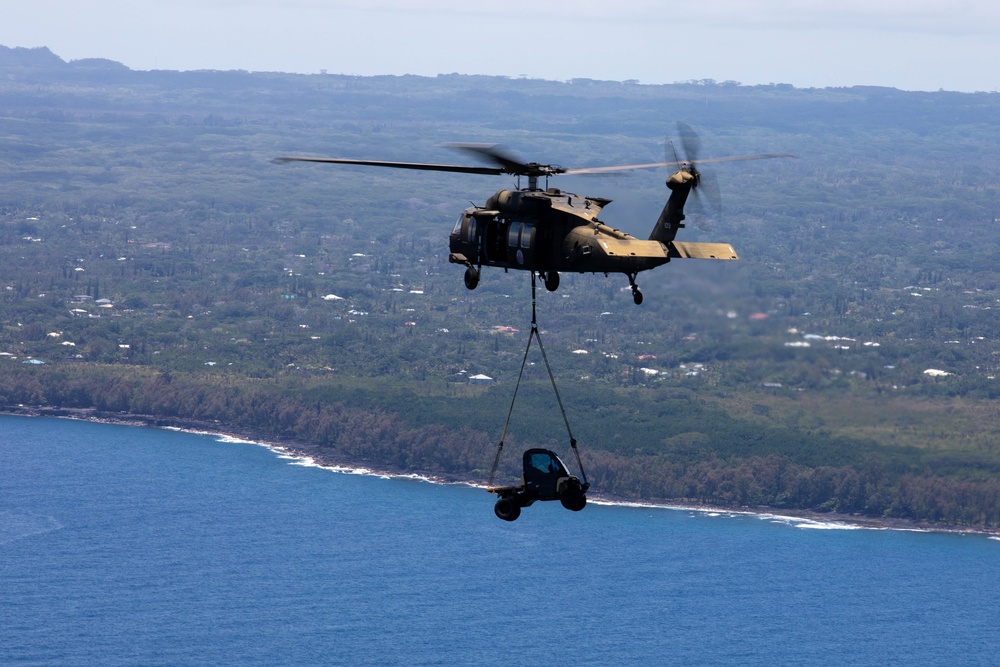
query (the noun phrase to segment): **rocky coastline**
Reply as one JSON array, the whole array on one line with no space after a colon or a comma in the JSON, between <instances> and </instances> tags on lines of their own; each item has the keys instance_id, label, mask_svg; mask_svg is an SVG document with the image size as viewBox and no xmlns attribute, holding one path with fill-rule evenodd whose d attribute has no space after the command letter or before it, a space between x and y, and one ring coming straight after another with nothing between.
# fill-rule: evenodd
<instances>
[{"instance_id":1,"label":"rocky coastline","mask_svg":"<svg viewBox=\"0 0 1000 667\"><path fill-rule=\"evenodd\" d=\"M257 434L219 422L186 418L103 411L92 408L72 408L16 405L0 406L0 414L17 416L62 418L112 424L174 429L233 438L256 443L295 457L307 459L322 467L355 470L374 475L393 477L420 478L437 484L464 484L485 489L484 481L432 471L401 469L375 462L355 460L339 455L338 451L319 447L307 442L262 438ZM661 499L643 499L620 497L607 494L592 493L587 496L592 502L639 507L684 509L693 511L760 515L778 517L820 524L839 524L846 528L982 535L1000 539L1000 532L937 523L829 512L825 513L804 510L764 507L727 507Z\"/></svg>"}]
</instances>

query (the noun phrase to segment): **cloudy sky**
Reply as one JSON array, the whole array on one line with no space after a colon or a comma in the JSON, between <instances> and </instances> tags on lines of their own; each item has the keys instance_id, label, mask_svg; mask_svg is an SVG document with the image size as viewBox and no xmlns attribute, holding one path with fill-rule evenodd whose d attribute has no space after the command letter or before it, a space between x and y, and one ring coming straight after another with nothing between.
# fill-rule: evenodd
<instances>
[{"instance_id":1,"label":"cloudy sky","mask_svg":"<svg viewBox=\"0 0 1000 667\"><path fill-rule=\"evenodd\" d=\"M366 75L464 73L566 80L574 78L639 81L652 84L704 79L749 84L788 83L801 87L876 85L911 90L996 91L1000 86L1000 4L998 0L576 0L237 0L0 0L0 45L49 48L65 60L96 57L118 60L133 69L225 69Z\"/></svg>"}]
</instances>

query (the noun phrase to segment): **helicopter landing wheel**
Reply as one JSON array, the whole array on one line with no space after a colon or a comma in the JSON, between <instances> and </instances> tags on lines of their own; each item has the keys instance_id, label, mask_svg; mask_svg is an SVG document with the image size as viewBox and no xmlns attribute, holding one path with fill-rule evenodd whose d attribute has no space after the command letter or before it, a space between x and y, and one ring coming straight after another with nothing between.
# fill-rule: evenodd
<instances>
[{"instance_id":1,"label":"helicopter landing wheel","mask_svg":"<svg viewBox=\"0 0 1000 667\"><path fill-rule=\"evenodd\" d=\"M520 507L512 497L503 497L497 500L494 510L497 517L506 521L515 521L520 515Z\"/></svg>"},{"instance_id":2,"label":"helicopter landing wheel","mask_svg":"<svg viewBox=\"0 0 1000 667\"><path fill-rule=\"evenodd\" d=\"M464 283L468 290L473 290L478 286L480 277L479 271L472 266L468 266L464 276Z\"/></svg>"},{"instance_id":3,"label":"helicopter landing wheel","mask_svg":"<svg viewBox=\"0 0 1000 667\"><path fill-rule=\"evenodd\" d=\"M560 277L558 272L554 271L551 271L544 274L544 283L547 291L552 292L556 291L558 289L560 282Z\"/></svg>"}]
</instances>

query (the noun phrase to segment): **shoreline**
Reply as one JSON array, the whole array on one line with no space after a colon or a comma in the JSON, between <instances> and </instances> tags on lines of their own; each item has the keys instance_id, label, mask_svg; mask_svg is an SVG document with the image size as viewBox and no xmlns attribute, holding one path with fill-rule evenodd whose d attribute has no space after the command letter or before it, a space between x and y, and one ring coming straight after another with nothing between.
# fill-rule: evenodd
<instances>
[{"instance_id":1,"label":"shoreline","mask_svg":"<svg viewBox=\"0 0 1000 667\"><path fill-rule=\"evenodd\" d=\"M221 422L102 411L91 408L67 408L12 406L0 406L0 414L13 416L66 418L98 423L159 428L218 437L265 447L284 457L302 460L308 464L343 473L425 481L429 483L464 485L485 490L485 483L460 476L428 471L416 471L371 466L367 463L330 455L330 452L304 442L267 440L245 431L228 427ZM766 519L802 522L799 528L888 530L985 536L1000 541L1000 531L958 527L921 521L766 507L729 507L679 501L639 499L597 493L588 495L588 501L597 504L626 507L679 510L711 514L726 514L754 516Z\"/></svg>"}]
</instances>

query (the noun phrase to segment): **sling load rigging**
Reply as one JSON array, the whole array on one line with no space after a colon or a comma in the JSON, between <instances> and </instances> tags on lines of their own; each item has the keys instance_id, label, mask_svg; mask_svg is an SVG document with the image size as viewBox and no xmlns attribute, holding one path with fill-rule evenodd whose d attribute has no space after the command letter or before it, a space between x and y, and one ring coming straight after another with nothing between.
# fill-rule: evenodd
<instances>
[{"instance_id":1,"label":"sling load rigging","mask_svg":"<svg viewBox=\"0 0 1000 667\"><path fill-rule=\"evenodd\" d=\"M529 506L537 501L559 500L564 507L573 511L581 511L586 505L586 492L589 488L577 445L538 331L536 313L536 272L531 272L532 314L531 329L511 403L487 484L487 490L499 496L494 509L499 518L508 521L514 521L520 516L521 508ZM574 452L582 480L569 474L567 468L555 453L549 450L537 448L527 450L523 455L523 475L519 486L494 486L494 480L529 351L533 340L537 340L568 434L571 448Z\"/></svg>"}]
</instances>

